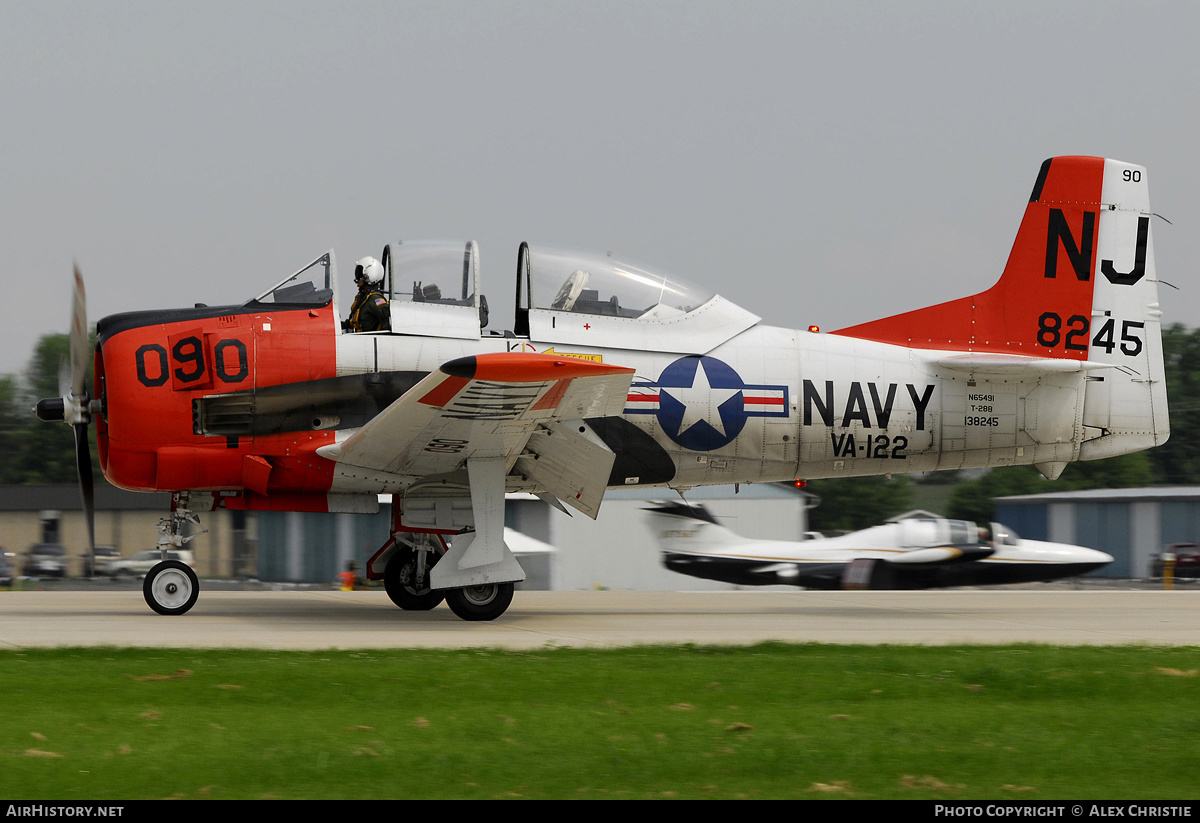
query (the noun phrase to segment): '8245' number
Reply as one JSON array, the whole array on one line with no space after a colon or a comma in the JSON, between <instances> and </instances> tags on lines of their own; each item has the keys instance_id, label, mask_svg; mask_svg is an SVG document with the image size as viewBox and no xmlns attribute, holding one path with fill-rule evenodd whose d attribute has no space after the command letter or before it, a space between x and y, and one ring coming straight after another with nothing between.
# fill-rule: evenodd
<instances>
[{"instance_id":1,"label":"'8245' number","mask_svg":"<svg viewBox=\"0 0 1200 823\"><path fill-rule=\"evenodd\" d=\"M1056 348L1061 342L1065 350L1087 351L1091 327L1089 318L1075 314L1067 319L1065 325L1060 315L1054 312L1045 312L1039 318L1036 338L1039 345L1048 348ZM1104 350L1109 355L1118 347L1123 354L1131 357L1140 354L1143 347L1142 334L1145 324L1140 321L1121 321L1119 342L1116 337L1117 329L1115 318L1108 317L1091 339L1091 345Z\"/></svg>"}]
</instances>

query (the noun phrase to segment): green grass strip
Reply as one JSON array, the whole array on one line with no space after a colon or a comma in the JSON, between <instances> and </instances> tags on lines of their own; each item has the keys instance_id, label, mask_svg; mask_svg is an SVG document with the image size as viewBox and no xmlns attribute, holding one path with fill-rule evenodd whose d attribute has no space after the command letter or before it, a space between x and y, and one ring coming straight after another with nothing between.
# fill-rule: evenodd
<instances>
[{"instance_id":1,"label":"green grass strip","mask_svg":"<svg viewBox=\"0 0 1200 823\"><path fill-rule=\"evenodd\" d=\"M617 798L1196 799L1200 788L1200 648L1007 646L917 647L765 644L751 647L650 647L622 649L316 651L67 649L0 652L0 796L8 799L271 798Z\"/></svg>"}]
</instances>

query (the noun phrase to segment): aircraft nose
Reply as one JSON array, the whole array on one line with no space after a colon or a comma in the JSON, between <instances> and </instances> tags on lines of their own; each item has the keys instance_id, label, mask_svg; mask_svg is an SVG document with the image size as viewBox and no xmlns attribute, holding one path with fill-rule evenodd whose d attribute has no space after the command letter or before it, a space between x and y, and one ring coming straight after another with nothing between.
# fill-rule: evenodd
<instances>
[{"instance_id":1,"label":"aircraft nose","mask_svg":"<svg viewBox=\"0 0 1200 823\"><path fill-rule=\"evenodd\" d=\"M1083 547L1075 547L1073 562L1086 567L1086 571L1093 571L1102 568L1106 566L1114 561L1114 557L1102 551Z\"/></svg>"}]
</instances>

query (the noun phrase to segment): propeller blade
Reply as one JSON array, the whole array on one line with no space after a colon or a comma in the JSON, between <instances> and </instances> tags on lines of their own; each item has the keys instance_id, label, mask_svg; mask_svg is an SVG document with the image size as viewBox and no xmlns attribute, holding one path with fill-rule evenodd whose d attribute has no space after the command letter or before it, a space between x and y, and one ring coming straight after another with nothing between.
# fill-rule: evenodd
<instances>
[{"instance_id":1,"label":"propeller blade","mask_svg":"<svg viewBox=\"0 0 1200 823\"><path fill-rule=\"evenodd\" d=\"M72 381L72 369L70 361L67 357L60 360L58 375L58 389L60 397L66 396L73 390Z\"/></svg>"},{"instance_id":2,"label":"propeller blade","mask_svg":"<svg viewBox=\"0 0 1200 823\"><path fill-rule=\"evenodd\" d=\"M89 339L86 309L86 299L83 280L77 264L74 269L74 282L70 336L71 382L71 391L76 398L84 397L86 391L86 379L89 350Z\"/></svg>"},{"instance_id":3,"label":"propeller blade","mask_svg":"<svg viewBox=\"0 0 1200 823\"><path fill-rule=\"evenodd\" d=\"M95 528L94 521L94 491L92 465L88 437L88 427L86 423L78 423L73 426L75 437L75 445L77 468L80 486L82 502L87 522L89 552L92 556L94 569Z\"/></svg>"}]
</instances>

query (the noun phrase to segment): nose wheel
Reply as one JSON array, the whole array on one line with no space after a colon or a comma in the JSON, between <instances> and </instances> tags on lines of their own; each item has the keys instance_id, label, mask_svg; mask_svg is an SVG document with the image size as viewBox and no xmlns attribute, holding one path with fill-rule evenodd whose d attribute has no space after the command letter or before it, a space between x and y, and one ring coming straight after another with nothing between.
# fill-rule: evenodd
<instances>
[{"instance_id":1,"label":"nose wheel","mask_svg":"<svg viewBox=\"0 0 1200 823\"><path fill-rule=\"evenodd\" d=\"M152 567L144 579L143 591L146 602L155 612L165 615L181 615L190 610L197 600L199 592L198 578L193 570L184 563L174 560L168 560L159 563Z\"/></svg>"}]
</instances>

